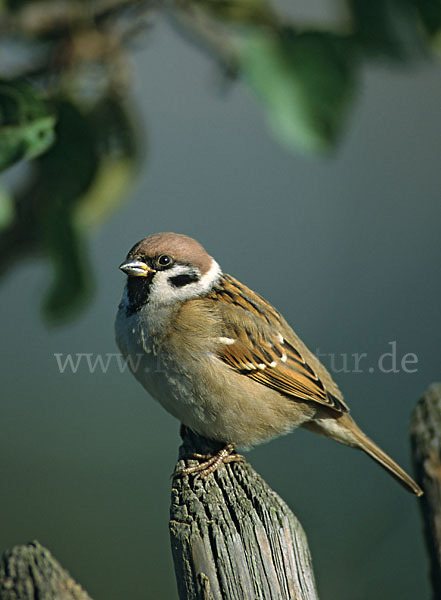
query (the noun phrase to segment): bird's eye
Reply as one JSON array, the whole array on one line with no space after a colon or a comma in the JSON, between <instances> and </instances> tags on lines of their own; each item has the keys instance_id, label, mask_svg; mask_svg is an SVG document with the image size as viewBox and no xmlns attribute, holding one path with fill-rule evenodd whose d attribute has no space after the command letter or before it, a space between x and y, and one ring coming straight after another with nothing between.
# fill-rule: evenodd
<instances>
[{"instance_id":1,"label":"bird's eye","mask_svg":"<svg viewBox=\"0 0 441 600\"><path fill-rule=\"evenodd\" d=\"M172 259L170 256L166 255L161 255L158 259L158 261L157 261L160 266L167 266L171 264L172 260Z\"/></svg>"}]
</instances>

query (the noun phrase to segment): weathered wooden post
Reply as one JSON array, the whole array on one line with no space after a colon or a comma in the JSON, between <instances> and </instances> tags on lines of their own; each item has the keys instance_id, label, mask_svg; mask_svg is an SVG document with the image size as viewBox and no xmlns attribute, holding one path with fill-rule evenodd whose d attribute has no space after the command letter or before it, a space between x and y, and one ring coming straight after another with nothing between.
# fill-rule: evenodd
<instances>
[{"instance_id":1,"label":"weathered wooden post","mask_svg":"<svg viewBox=\"0 0 441 600\"><path fill-rule=\"evenodd\" d=\"M420 502L424 525L424 532L430 560L431 575L434 600L441 598L441 384L435 382L427 390L418 403L412 417L410 429L416 477L424 492Z\"/></svg>"},{"instance_id":2,"label":"weathered wooden post","mask_svg":"<svg viewBox=\"0 0 441 600\"><path fill-rule=\"evenodd\" d=\"M180 600L318 600L307 540L301 525L285 503L246 462L236 462L221 466L215 474L203 480L194 476L173 478L170 524L171 543ZM186 430L180 451L177 469L198 463L184 458L192 453L216 453L222 446Z\"/></svg>"},{"instance_id":3,"label":"weathered wooden post","mask_svg":"<svg viewBox=\"0 0 441 600\"><path fill-rule=\"evenodd\" d=\"M48 550L35 541L26 545L17 546L3 553L0 559L0 600L92 600L78 583L74 581L67 571L65 571Z\"/></svg>"}]
</instances>

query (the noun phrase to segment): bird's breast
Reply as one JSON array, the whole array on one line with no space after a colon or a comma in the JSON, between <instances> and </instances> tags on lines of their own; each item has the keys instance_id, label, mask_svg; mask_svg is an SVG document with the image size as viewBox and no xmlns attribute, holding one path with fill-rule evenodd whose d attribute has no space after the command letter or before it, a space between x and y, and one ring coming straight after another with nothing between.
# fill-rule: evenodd
<instances>
[{"instance_id":1,"label":"bird's breast","mask_svg":"<svg viewBox=\"0 0 441 600\"><path fill-rule=\"evenodd\" d=\"M141 311L129 316L120 308L116 322L117 342L134 375L147 391L170 413L187 426L204 436L226 442L232 442L243 447L249 447L287 432L312 416L315 410L314 406L304 406L282 396L277 392L235 371L217 357L214 348L213 339L206 335L206 327L200 332L200 316L191 314L191 306L181 312L181 319L170 320L170 315L163 311Z\"/></svg>"}]
</instances>

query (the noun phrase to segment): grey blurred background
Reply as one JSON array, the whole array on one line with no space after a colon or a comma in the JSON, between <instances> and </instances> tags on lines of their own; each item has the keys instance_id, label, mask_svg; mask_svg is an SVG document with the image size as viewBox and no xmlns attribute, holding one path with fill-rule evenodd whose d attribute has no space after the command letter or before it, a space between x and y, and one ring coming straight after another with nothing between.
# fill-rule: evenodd
<instances>
[{"instance_id":1,"label":"grey blurred background","mask_svg":"<svg viewBox=\"0 0 441 600\"><path fill-rule=\"evenodd\" d=\"M97 276L97 295L89 311L67 327L47 329L40 318L39 300L50 276L37 260L21 266L3 284L0 309L2 316L2 391L0 437L2 486L0 548L39 539L96 599L147 598L177 598L168 537L170 482L179 444L179 424L154 402L128 373L121 374L114 360L107 373L91 373L83 362L76 374L59 372L54 354L115 353L113 322L124 281L118 266L133 243L150 233L169 230L194 235L225 269L276 305L312 350L334 355L337 369L342 368L341 354L367 353L360 372L333 373L360 426L404 467L411 471L407 428L412 407L430 382L440 379L441 122L440 117L441 78L438 65L422 64L411 70L365 70L357 105L339 152L328 158L306 158L289 154L268 135L256 100L239 84L219 96L217 75L211 62L162 23L136 51L134 73L136 96L149 137L150 151L130 202L91 240L91 253ZM320 595L323 600L402 599L429 598L428 570L416 498L411 497L366 456L301 430L246 454L251 463L287 502L304 525L310 543ZM396 342L399 373L379 373L378 358L391 350L390 342ZM404 373L399 363L406 353L417 354L415 373ZM322 362L332 368L329 355Z\"/></svg>"}]
</instances>

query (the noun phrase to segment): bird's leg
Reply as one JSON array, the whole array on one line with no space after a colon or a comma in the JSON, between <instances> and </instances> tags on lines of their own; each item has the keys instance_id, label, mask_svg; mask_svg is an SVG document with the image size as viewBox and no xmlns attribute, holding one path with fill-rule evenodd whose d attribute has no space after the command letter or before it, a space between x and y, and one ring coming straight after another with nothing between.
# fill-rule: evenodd
<instances>
[{"instance_id":1,"label":"bird's leg","mask_svg":"<svg viewBox=\"0 0 441 600\"><path fill-rule=\"evenodd\" d=\"M205 478L217 470L222 463L225 464L232 462L245 461L246 459L241 455L234 453L235 444L230 443L213 455L207 454L192 453L188 458L195 459L204 461L198 465L178 470L173 473L172 477L180 477L196 473L200 478Z\"/></svg>"}]
</instances>

